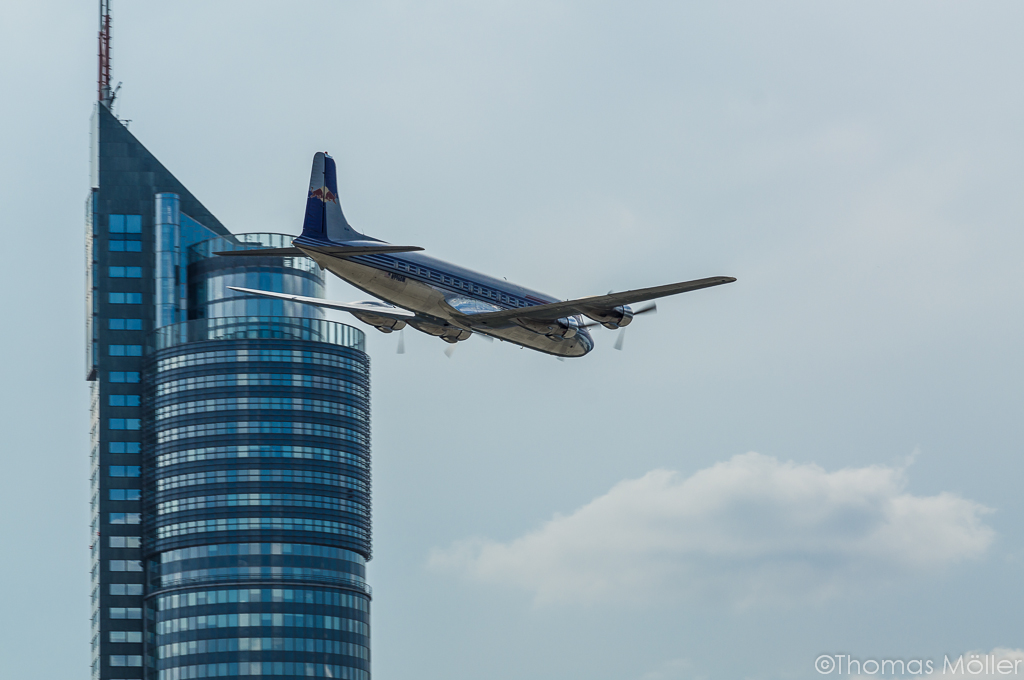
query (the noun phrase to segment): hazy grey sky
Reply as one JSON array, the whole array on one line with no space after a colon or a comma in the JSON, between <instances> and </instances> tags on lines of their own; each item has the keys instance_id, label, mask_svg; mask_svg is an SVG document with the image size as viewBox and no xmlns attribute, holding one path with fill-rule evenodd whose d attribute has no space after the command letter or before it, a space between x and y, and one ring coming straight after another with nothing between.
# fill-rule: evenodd
<instances>
[{"instance_id":1,"label":"hazy grey sky","mask_svg":"<svg viewBox=\"0 0 1024 680\"><path fill-rule=\"evenodd\" d=\"M116 109L143 143L232 231L299 231L311 154L324 149L338 158L341 200L352 223L373 235L567 298L719 274L739 277L732 285L669 299L629 328L625 351L613 352L614 333L600 330L593 355L566 363L505 344L469 341L448 360L439 340L407 332L408 352L396 356L396 338L368 330L374 385L374 671L376 680L566 680L802 679L820 677L812 665L819 654L908 659L1022 648L1024 525L1022 256L1024 252L1023 7L1019 2L610 2L594 1L163 2L114 0L113 80L125 82ZM87 388L83 378L83 214L88 185L88 120L95 95L96 3L42 0L5 7L0 27L0 203L8 259L2 269L2 408L0 677L86 679L89 661ZM344 301L366 296L333 282L329 294Z\"/></svg>"}]
</instances>

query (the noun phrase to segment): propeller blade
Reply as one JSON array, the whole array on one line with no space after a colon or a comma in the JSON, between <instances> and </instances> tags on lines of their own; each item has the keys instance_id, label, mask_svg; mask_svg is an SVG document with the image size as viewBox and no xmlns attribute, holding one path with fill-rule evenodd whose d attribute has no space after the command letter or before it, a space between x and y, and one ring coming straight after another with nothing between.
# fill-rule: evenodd
<instances>
[{"instance_id":1,"label":"propeller blade","mask_svg":"<svg viewBox=\"0 0 1024 680\"><path fill-rule=\"evenodd\" d=\"M623 328L619 330L619 331L614 347L615 350L622 350L624 341L625 333L625 329Z\"/></svg>"},{"instance_id":2,"label":"propeller blade","mask_svg":"<svg viewBox=\"0 0 1024 680\"><path fill-rule=\"evenodd\" d=\"M633 311L634 317L642 314L653 313L657 313L657 304L653 301L644 307L638 309Z\"/></svg>"},{"instance_id":3,"label":"propeller blade","mask_svg":"<svg viewBox=\"0 0 1024 680\"><path fill-rule=\"evenodd\" d=\"M453 355L457 346L458 345L454 343L447 346L444 351L445 355L450 359Z\"/></svg>"},{"instance_id":4,"label":"propeller blade","mask_svg":"<svg viewBox=\"0 0 1024 680\"><path fill-rule=\"evenodd\" d=\"M399 336L397 350L397 354L405 354L405 342L404 329L399 332Z\"/></svg>"}]
</instances>

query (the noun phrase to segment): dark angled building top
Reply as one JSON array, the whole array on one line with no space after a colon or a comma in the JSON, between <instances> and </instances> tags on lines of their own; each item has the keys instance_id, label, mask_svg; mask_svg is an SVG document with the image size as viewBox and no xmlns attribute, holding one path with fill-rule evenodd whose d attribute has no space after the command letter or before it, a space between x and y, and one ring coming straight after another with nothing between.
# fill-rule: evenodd
<instances>
[{"instance_id":1,"label":"dark angled building top","mask_svg":"<svg viewBox=\"0 0 1024 680\"><path fill-rule=\"evenodd\" d=\"M369 363L361 330L323 319L319 309L292 302L244 296L228 289L228 285L322 297L323 273L305 258L259 255L260 248L285 246L287 237L279 234L232 234L111 114L108 101L98 101L92 120L92 187L86 209L87 289L87 378L91 383L92 678L96 679L169 680L215 677L322 677L369 680L370 593L364 568L371 555ZM218 257L216 251L252 250L252 256Z\"/></svg>"},{"instance_id":2,"label":"dark angled building top","mask_svg":"<svg viewBox=\"0 0 1024 680\"><path fill-rule=\"evenodd\" d=\"M202 226L208 238L214 236L230 237L230 233L129 131L103 103L96 103L91 122L91 188L87 209L87 249L95 245L90 237L104 237L110 243L105 253L87 253L90 261L100 258L115 266L154 267L153 254L156 248L154 231L156 195L163 193L176 194L181 210ZM146 276L122 276L117 278L138 279L128 292L153 295L152 268ZM87 370L90 380L95 379L98 357L96 342L87 347ZM155 311L151 303L135 309L148 321L147 330L153 327ZM104 304L121 304L107 301L91 300L93 314L87 317L87 323L91 323L97 310ZM89 337L96 341L98 329L89 327ZM88 281L87 291L96 288L96 282ZM108 224L96 225L96 219L106 219ZM90 267L86 275L100 275Z\"/></svg>"}]
</instances>

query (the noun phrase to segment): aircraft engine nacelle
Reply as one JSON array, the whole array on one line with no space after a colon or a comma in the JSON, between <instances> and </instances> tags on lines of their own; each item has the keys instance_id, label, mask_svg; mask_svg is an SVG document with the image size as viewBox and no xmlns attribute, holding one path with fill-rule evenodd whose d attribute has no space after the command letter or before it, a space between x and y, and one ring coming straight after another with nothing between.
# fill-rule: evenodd
<instances>
[{"instance_id":1,"label":"aircraft engine nacelle","mask_svg":"<svg viewBox=\"0 0 1024 680\"><path fill-rule=\"evenodd\" d=\"M419 322L416 322L411 324L415 329L429 335L436 336L449 343L454 343L469 339L473 332L450 325L438 325Z\"/></svg>"},{"instance_id":2,"label":"aircraft engine nacelle","mask_svg":"<svg viewBox=\"0 0 1024 680\"><path fill-rule=\"evenodd\" d=\"M379 316L373 314L353 312L353 316L365 323L374 327L378 330L385 333L390 333L394 331L402 330L408 324L402 320Z\"/></svg>"},{"instance_id":3,"label":"aircraft engine nacelle","mask_svg":"<svg viewBox=\"0 0 1024 680\"><path fill-rule=\"evenodd\" d=\"M530 330L545 335L550 338L555 339L569 339L575 337L579 330L579 321L574 317L562 317L553 322L548 322L529 319L520 319L517 323Z\"/></svg>"},{"instance_id":4,"label":"aircraft engine nacelle","mask_svg":"<svg viewBox=\"0 0 1024 680\"><path fill-rule=\"evenodd\" d=\"M579 321L574 317L564 317L557 320L557 326L547 333L548 337L568 339L575 337L579 330Z\"/></svg>"},{"instance_id":5,"label":"aircraft engine nacelle","mask_svg":"<svg viewBox=\"0 0 1024 680\"><path fill-rule=\"evenodd\" d=\"M613 329L623 328L632 322L634 314L631 308L627 305L615 307L605 313L588 313L587 316L609 329Z\"/></svg>"},{"instance_id":6,"label":"aircraft engine nacelle","mask_svg":"<svg viewBox=\"0 0 1024 680\"><path fill-rule=\"evenodd\" d=\"M449 327L444 334L440 336L443 341L453 344L457 342L467 340L472 336L472 332L467 330L461 329L454 327Z\"/></svg>"}]
</instances>

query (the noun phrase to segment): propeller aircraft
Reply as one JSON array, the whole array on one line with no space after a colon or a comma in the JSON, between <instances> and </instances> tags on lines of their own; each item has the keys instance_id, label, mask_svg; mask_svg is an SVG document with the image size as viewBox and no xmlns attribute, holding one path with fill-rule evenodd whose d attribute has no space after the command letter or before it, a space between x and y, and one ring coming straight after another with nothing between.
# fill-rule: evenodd
<instances>
[{"instance_id":1,"label":"propeller aircraft","mask_svg":"<svg viewBox=\"0 0 1024 680\"><path fill-rule=\"evenodd\" d=\"M259 250L261 255L308 256L320 266L379 300L346 303L232 286L235 291L344 311L383 332L399 331L407 326L454 344L475 335L496 338L561 358L582 357L595 348L589 329L598 325L611 329L624 329L637 315L655 311L654 303L634 310L634 305L677 294L734 282L734 277L719 276L570 300L563 300L424 255L421 247L392 245L354 230L345 218L338 197L335 159L322 152L314 156L302 233L292 241L292 247ZM224 256L252 256L252 251L241 250L217 253ZM621 349L621 333L615 347Z\"/></svg>"}]
</instances>

